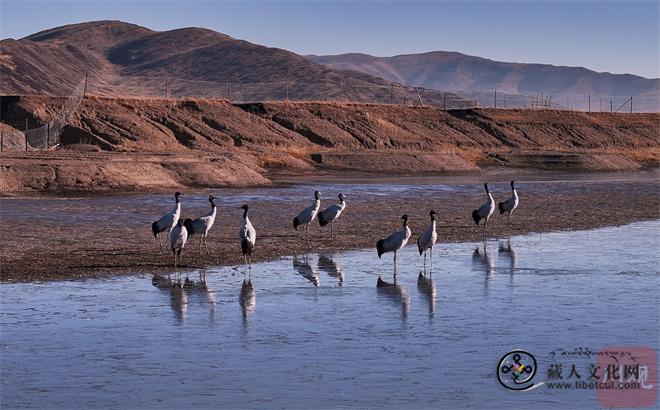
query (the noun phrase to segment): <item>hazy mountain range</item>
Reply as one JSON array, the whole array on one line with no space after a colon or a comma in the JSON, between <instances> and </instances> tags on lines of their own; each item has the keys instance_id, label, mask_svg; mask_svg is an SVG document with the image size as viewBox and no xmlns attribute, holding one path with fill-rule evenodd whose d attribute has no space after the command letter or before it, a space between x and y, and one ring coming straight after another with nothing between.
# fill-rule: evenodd
<instances>
[{"instance_id":1,"label":"hazy mountain range","mask_svg":"<svg viewBox=\"0 0 660 410\"><path fill-rule=\"evenodd\" d=\"M600 73L581 67L571 67L542 64L534 64L501 62L454 52L435 51L426 53L402 55L390 57L375 57L370 55L357 53L323 56L306 56L312 61L337 69L358 71L399 83L441 90L472 91L498 90L504 93L519 94L528 94L542 91L549 94L586 94L591 93L595 96L640 96L658 92L660 88L660 79L651 79L629 74L620 74Z\"/></svg>"}]
</instances>

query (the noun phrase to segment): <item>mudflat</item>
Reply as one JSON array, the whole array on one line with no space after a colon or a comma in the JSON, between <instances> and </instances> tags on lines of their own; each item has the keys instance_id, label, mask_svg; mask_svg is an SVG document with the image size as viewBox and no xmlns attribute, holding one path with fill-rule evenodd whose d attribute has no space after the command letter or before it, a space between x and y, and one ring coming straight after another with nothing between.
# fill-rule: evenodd
<instances>
[{"instance_id":1,"label":"mudflat","mask_svg":"<svg viewBox=\"0 0 660 410\"><path fill-rule=\"evenodd\" d=\"M242 261L237 235L242 213L239 206L247 202L250 206L250 218L257 231L257 241L253 261L263 261L300 253L373 247L376 260L375 242L400 226L399 216L407 213L413 234L408 246L415 246L416 237L429 223L428 212L433 208L438 214L438 241L434 260L442 265L442 242L474 241L523 233L586 229L660 218L660 180L656 171L631 174L622 173L605 175L591 174L536 178L529 174L516 182L521 203L508 225L506 218L497 212L491 217L485 237L482 226L475 226L470 213L486 201L481 181L488 180L496 202L505 200L510 194L509 175L449 179L445 182L401 178L396 180L364 179L359 181L299 180L289 185L276 184L270 187L182 191L182 217L198 217L211 210L207 198L210 193L219 197L216 221L207 239L209 253L199 249L199 237L193 235L183 252L183 266L175 268L164 236L162 252L151 232L151 223L174 206L172 194L151 194L81 197L41 197L0 199L4 233L0 239L0 280L15 282L73 279L123 274L187 271L218 265L240 265ZM333 238L329 229L312 224L309 240L300 240L300 232L293 229L292 220L299 211L312 203L314 189L323 191L322 208L335 203L337 194L342 191L347 197L347 208L335 225Z\"/></svg>"}]
</instances>

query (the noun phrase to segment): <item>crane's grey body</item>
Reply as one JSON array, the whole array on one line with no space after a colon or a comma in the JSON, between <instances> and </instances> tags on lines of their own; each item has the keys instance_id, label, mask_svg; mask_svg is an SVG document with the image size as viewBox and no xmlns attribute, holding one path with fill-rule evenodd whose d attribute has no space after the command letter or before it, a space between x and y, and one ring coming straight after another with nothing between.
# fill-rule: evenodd
<instances>
[{"instance_id":1,"label":"crane's grey body","mask_svg":"<svg viewBox=\"0 0 660 410\"><path fill-rule=\"evenodd\" d=\"M506 213L508 222L511 223L510 218L513 212L517 207L519 203L519 198L516 190L514 185L515 181L511 180L511 185L512 195L503 202L498 203L498 207L501 215L502 214Z\"/></svg>"},{"instance_id":2,"label":"crane's grey body","mask_svg":"<svg viewBox=\"0 0 660 410\"><path fill-rule=\"evenodd\" d=\"M183 220L179 219L177 223L172 229L169 236L170 247L174 255L174 266L177 267L177 256L179 264L181 264L181 257L183 249L188 239L188 232L186 228L183 224Z\"/></svg>"},{"instance_id":3,"label":"crane's grey body","mask_svg":"<svg viewBox=\"0 0 660 410\"><path fill-rule=\"evenodd\" d=\"M311 205L302 210L293 220L293 227L297 230L298 226L303 226L302 238L306 237L305 236L305 232L309 230L309 225L316 217L320 208L320 192L315 190L315 202Z\"/></svg>"},{"instance_id":4,"label":"crane's grey body","mask_svg":"<svg viewBox=\"0 0 660 410\"><path fill-rule=\"evenodd\" d=\"M188 218L184 221L184 225L187 229L190 236L196 235L200 235L200 241L199 248L201 252L202 244L204 244L207 254L208 254L208 247L206 242L206 238L215 221L217 211L217 207L213 201L218 198L211 195L208 199L211 205L211 210L208 214L193 220Z\"/></svg>"},{"instance_id":5,"label":"crane's grey body","mask_svg":"<svg viewBox=\"0 0 660 410\"><path fill-rule=\"evenodd\" d=\"M164 215L157 221L152 223L152 232L157 239L158 239L160 248L162 249L162 242L160 236L161 232L167 231L168 238L171 231L177 223L180 217L181 211L181 206L179 197L181 194L179 191L174 194L176 203L173 209L169 212Z\"/></svg>"},{"instance_id":6,"label":"crane's grey body","mask_svg":"<svg viewBox=\"0 0 660 410\"><path fill-rule=\"evenodd\" d=\"M472 212L472 217L475 223L479 225L480 220L484 220L484 236L486 233L486 227L489 220L495 209L495 202L489 190L487 182L484 186L487 196L487 202L478 209Z\"/></svg>"},{"instance_id":7,"label":"crane's grey body","mask_svg":"<svg viewBox=\"0 0 660 410\"><path fill-rule=\"evenodd\" d=\"M242 254L244 258L245 264L249 274L250 265L252 252L256 243L256 231L252 225L249 219L248 214L249 209L248 205L244 205L240 208L244 210L241 225L239 229L238 236L241 244L241 248Z\"/></svg>"},{"instance_id":8,"label":"crane's grey body","mask_svg":"<svg viewBox=\"0 0 660 410\"><path fill-rule=\"evenodd\" d=\"M393 252L394 269L396 273L396 260L397 252L404 247L405 247L411 235L411 231L407 224L408 216L404 214L401 218L403 221L402 228L396 231L387 237L378 241L376 246L379 259L384 253Z\"/></svg>"},{"instance_id":9,"label":"crane's grey body","mask_svg":"<svg viewBox=\"0 0 660 410\"><path fill-rule=\"evenodd\" d=\"M331 232L331 237L333 237L333 225L334 221L338 219L346 206L345 198L342 192L338 196L340 203L331 206L319 212L318 215L319 225L322 227L326 225L330 224Z\"/></svg>"},{"instance_id":10,"label":"crane's grey body","mask_svg":"<svg viewBox=\"0 0 660 410\"><path fill-rule=\"evenodd\" d=\"M428 226L417 239L417 244L420 255L424 254L424 268L426 265L426 256L427 250L430 251L431 263L432 268L432 249L435 244L437 240L436 223L436 219L435 215L438 214L432 209L429 214L431 219L431 221Z\"/></svg>"}]
</instances>

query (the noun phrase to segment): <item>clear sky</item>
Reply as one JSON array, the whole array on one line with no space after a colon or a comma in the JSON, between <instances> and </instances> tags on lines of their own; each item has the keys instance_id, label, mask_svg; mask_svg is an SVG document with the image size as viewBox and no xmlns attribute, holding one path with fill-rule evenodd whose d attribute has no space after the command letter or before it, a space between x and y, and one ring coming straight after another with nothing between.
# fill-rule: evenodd
<instances>
[{"instance_id":1,"label":"clear sky","mask_svg":"<svg viewBox=\"0 0 660 410\"><path fill-rule=\"evenodd\" d=\"M599 1L595 0L551 1L380 1L374 0L352 1L172 1L152 0L130 1L62 1L0 0L0 34L2 38L19 38L44 29L66 24L103 19L117 19L160 30L192 26L208 28L259 44L283 48L302 54L335 54L349 52L361 52L382 56L440 50L454 51L504 61L548 63L558 65L581 66L595 70L616 73L629 73L655 78L660 77L660 1Z\"/></svg>"}]
</instances>

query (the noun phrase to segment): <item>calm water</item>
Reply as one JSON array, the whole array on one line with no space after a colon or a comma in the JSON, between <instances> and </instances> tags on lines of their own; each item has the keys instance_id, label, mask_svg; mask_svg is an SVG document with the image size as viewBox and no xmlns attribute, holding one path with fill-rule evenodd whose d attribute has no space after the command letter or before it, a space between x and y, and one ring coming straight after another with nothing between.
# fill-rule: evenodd
<instances>
[{"instance_id":1,"label":"calm water","mask_svg":"<svg viewBox=\"0 0 660 410\"><path fill-rule=\"evenodd\" d=\"M302 255L252 266L253 292L241 292L242 267L206 270L209 291L157 288L148 275L70 282L1 285L0 341L2 370L1 407L78 408L252 408L352 408L361 407L416 408L462 407L479 408L510 408L513 400L527 408L592 408L598 405L593 391L552 391L542 386L529 392L513 393L499 386L494 370L501 355L518 347L532 352L539 362L538 381L543 381L552 350L586 347L595 351L607 345L659 347L660 220L598 230L522 236L479 243L440 244L436 249L432 283L417 283L421 260L411 245L399 255L397 289L375 288L378 273L391 282L391 256L378 260L374 250ZM200 272L187 272L193 278Z\"/></svg>"}]
</instances>

